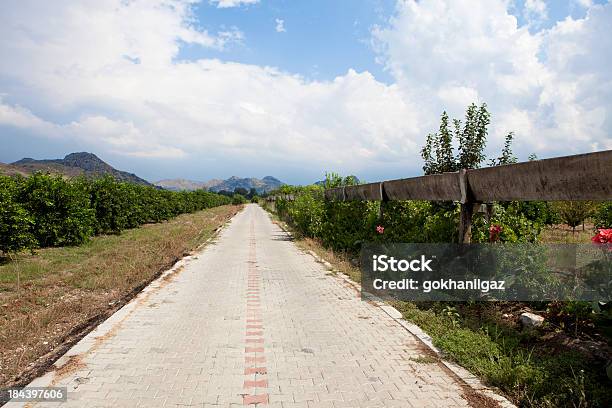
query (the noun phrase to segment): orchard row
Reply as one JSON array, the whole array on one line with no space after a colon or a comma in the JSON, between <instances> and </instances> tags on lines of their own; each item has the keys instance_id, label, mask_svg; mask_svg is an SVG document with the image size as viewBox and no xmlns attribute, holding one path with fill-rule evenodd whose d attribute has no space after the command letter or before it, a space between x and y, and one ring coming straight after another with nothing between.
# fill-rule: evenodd
<instances>
[{"instance_id":1,"label":"orchard row","mask_svg":"<svg viewBox=\"0 0 612 408\"><path fill-rule=\"evenodd\" d=\"M149 186L120 182L109 176L93 180L82 177L69 180L59 176L38 173L27 177L16 177L0 176L0 252L7 254L42 247L73 245L78 245L88 240L91 236L101 234L113 234L148 223L157 223L182 214L231 203L232 198L207 191L173 192Z\"/></svg>"}]
</instances>

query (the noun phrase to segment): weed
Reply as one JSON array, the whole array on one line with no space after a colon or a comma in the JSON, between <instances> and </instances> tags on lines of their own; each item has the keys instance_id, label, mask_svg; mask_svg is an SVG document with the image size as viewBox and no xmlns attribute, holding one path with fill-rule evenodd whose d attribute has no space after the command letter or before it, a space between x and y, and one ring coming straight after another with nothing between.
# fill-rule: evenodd
<instances>
[{"instance_id":1,"label":"weed","mask_svg":"<svg viewBox=\"0 0 612 408\"><path fill-rule=\"evenodd\" d=\"M431 356L421 356L417 357L411 357L410 360L417 363L424 364L433 364L439 362L439 359L435 357Z\"/></svg>"}]
</instances>

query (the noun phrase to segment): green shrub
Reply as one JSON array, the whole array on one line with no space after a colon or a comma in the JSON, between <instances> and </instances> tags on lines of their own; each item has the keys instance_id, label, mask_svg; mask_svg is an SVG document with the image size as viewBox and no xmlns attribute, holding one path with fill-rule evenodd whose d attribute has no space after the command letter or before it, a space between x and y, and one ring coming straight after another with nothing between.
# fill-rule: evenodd
<instances>
[{"instance_id":1,"label":"green shrub","mask_svg":"<svg viewBox=\"0 0 612 408\"><path fill-rule=\"evenodd\" d=\"M323 223L325 208L322 196L323 192L321 187L317 186L312 186L296 196L295 201L291 202L291 205L287 207L287 214L300 231L307 236L312 237L322 236L323 230Z\"/></svg>"},{"instance_id":2,"label":"green shrub","mask_svg":"<svg viewBox=\"0 0 612 408\"><path fill-rule=\"evenodd\" d=\"M69 181L61 177L38 173L26 178L0 176L0 251L5 253L40 247L81 244L93 234L118 233L127 228L133 228L145 223L160 222L180 214L231 203L231 198L202 190L189 192L175 192L158 189L154 187L120 182L109 176L94 180L78 178Z\"/></svg>"},{"instance_id":3,"label":"green shrub","mask_svg":"<svg viewBox=\"0 0 612 408\"><path fill-rule=\"evenodd\" d=\"M591 201L562 201L560 202L555 202L554 205L555 210L559 215L561 221L574 229L594 214L597 206Z\"/></svg>"},{"instance_id":4,"label":"green shrub","mask_svg":"<svg viewBox=\"0 0 612 408\"><path fill-rule=\"evenodd\" d=\"M529 220L536 224L544 226L547 225L560 224L562 220L553 203L544 201L525 201L521 202L512 202L512 204L516 209L517 213L525 216Z\"/></svg>"},{"instance_id":5,"label":"green shrub","mask_svg":"<svg viewBox=\"0 0 612 408\"><path fill-rule=\"evenodd\" d=\"M348 202L342 202L326 201L324 204L324 216L320 236L325 246L338 250L348 250L355 251L359 250L361 244L366 241L371 241L374 235L377 214L372 203L362 201Z\"/></svg>"},{"instance_id":6,"label":"green shrub","mask_svg":"<svg viewBox=\"0 0 612 408\"><path fill-rule=\"evenodd\" d=\"M34 225L34 221L32 217L28 212L16 199L18 192L18 184L17 179L5 176L0 176L0 252L6 254L34 248L37 243L32 231ZM19 179L20 183L23 180Z\"/></svg>"},{"instance_id":7,"label":"green shrub","mask_svg":"<svg viewBox=\"0 0 612 408\"><path fill-rule=\"evenodd\" d=\"M285 185L279 192L280 196L289 194L294 196L294 200L290 201L278 197L275 206L278 216L294 225L296 229L306 236L320 239L325 246L338 250L358 251L363 242L400 242L433 243L456 242L458 235L459 205L455 203L438 203L423 201L405 201L377 202L355 201L342 202L324 199L323 187L317 186L298 187ZM535 242L541 232L541 224L531 220L524 214L516 202L515 203L495 204L495 211L491 223L502 226L501 241L506 242ZM489 225L482 214L476 214L473 219L472 232L472 242L489 242ZM328 182L331 185L342 184L345 180L339 177ZM377 225L384 226L384 232L380 234L376 232ZM380 212L382 206L382 218Z\"/></svg>"},{"instance_id":8,"label":"green shrub","mask_svg":"<svg viewBox=\"0 0 612 408\"><path fill-rule=\"evenodd\" d=\"M95 180L91 185L91 201L95 214L96 223L95 228L96 234L113 233L119 233L129 225L130 209L133 203L130 199L129 190L123 186L110 176L108 176Z\"/></svg>"},{"instance_id":9,"label":"green shrub","mask_svg":"<svg viewBox=\"0 0 612 408\"><path fill-rule=\"evenodd\" d=\"M95 222L95 214L90 205L90 201L87 189L87 182L83 180L68 182L60 176L53 176L37 173L24 180L19 189L18 200L32 217L34 223L32 231L36 239L41 247L68 245L79 245L92 235Z\"/></svg>"},{"instance_id":10,"label":"green shrub","mask_svg":"<svg viewBox=\"0 0 612 408\"><path fill-rule=\"evenodd\" d=\"M234 194L232 198L232 204L237 205L244 204L248 201L246 199L243 195L239 194Z\"/></svg>"},{"instance_id":11,"label":"green shrub","mask_svg":"<svg viewBox=\"0 0 612 408\"><path fill-rule=\"evenodd\" d=\"M595 226L598 228L612 228L612 202L605 202L599 204L594 212L594 216Z\"/></svg>"},{"instance_id":12,"label":"green shrub","mask_svg":"<svg viewBox=\"0 0 612 408\"><path fill-rule=\"evenodd\" d=\"M521 207L518 202L513 202L509 203L495 203L494 208L493 215L489 223L487 223L483 214L477 214L473 217L472 224L472 242L480 243L489 241L489 229L490 225L497 225L501 227L500 241L509 243L524 242L536 242L542 229L542 224L532 220L524 214Z\"/></svg>"},{"instance_id":13,"label":"green shrub","mask_svg":"<svg viewBox=\"0 0 612 408\"><path fill-rule=\"evenodd\" d=\"M383 203L383 216L380 222L385 228L382 240L389 242L410 242L421 243L452 242L457 240L458 212L458 206L439 206L433 203L424 201L395 201Z\"/></svg>"}]
</instances>

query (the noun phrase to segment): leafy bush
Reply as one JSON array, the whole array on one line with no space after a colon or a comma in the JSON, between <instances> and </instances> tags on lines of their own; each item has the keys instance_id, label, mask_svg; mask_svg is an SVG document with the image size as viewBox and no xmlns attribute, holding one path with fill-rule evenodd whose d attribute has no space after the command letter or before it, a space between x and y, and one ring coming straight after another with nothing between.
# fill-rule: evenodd
<instances>
[{"instance_id":1,"label":"leafy bush","mask_svg":"<svg viewBox=\"0 0 612 408\"><path fill-rule=\"evenodd\" d=\"M502 203L498 203L494 204L493 216L488 224L483 216L479 215L475 216L472 221L472 242L479 243L489 241L489 231L490 225L495 225L501 227L501 232L499 237L501 242L507 242L511 243L522 242L536 242L542 229L542 225L526 216L518 202Z\"/></svg>"},{"instance_id":2,"label":"leafy bush","mask_svg":"<svg viewBox=\"0 0 612 408\"><path fill-rule=\"evenodd\" d=\"M120 183L117 183L112 177L108 176L94 181L91 186L91 200L92 206L95 211L95 217L96 221L95 230L96 234L111 233L118 233L127 227L128 223L128 209L131 203L128 198L127 189L123 189Z\"/></svg>"},{"instance_id":3,"label":"leafy bush","mask_svg":"<svg viewBox=\"0 0 612 408\"><path fill-rule=\"evenodd\" d=\"M595 226L598 228L612 228L612 202L606 202L599 204L596 208L594 212L594 216Z\"/></svg>"},{"instance_id":4,"label":"leafy bush","mask_svg":"<svg viewBox=\"0 0 612 408\"><path fill-rule=\"evenodd\" d=\"M523 214L530 220L542 225L549 225L560 224L562 221L552 202L544 201L520 201L516 203L518 211Z\"/></svg>"},{"instance_id":5,"label":"leafy bush","mask_svg":"<svg viewBox=\"0 0 612 408\"><path fill-rule=\"evenodd\" d=\"M38 243L42 247L80 244L86 240L92 235L95 222L95 215L90 205L90 200L87 191L87 182L80 179L72 182L68 182L60 176L52 176L38 173L26 178L19 188L18 200L25 208L32 217L34 223L32 231Z\"/></svg>"},{"instance_id":6,"label":"leafy bush","mask_svg":"<svg viewBox=\"0 0 612 408\"><path fill-rule=\"evenodd\" d=\"M18 192L18 184L15 179L5 176L0 176L0 252L7 254L13 252L17 252L26 249L33 249L36 245L36 240L32 232L34 221L26 209L15 200Z\"/></svg>"},{"instance_id":7,"label":"leafy bush","mask_svg":"<svg viewBox=\"0 0 612 408\"><path fill-rule=\"evenodd\" d=\"M120 182L109 176L94 180L82 178L66 180L59 176L37 173L27 178L0 176L0 251L7 253L40 247L81 244L94 234L111 233L119 233L124 229L136 227L145 223L159 222L181 214L230 203L231 198L201 190L189 192L174 192L162 190L153 187Z\"/></svg>"},{"instance_id":8,"label":"leafy bush","mask_svg":"<svg viewBox=\"0 0 612 408\"><path fill-rule=\"evenodd\" d=\"M561 202L555 202L554 207L559 216L562 221L574 230L588 218L594 214L595 207L594 203L589 201L563 201Z\"/></svg>"},{"instance_id":9,"label":"leafy bush","mask_svg":"<svg viewBox=\"0 0 612 408\"><path fill-rule=\"evenodd\" d=\"M449 209L440 207L430 202L422 201L399 201L383 203L383 216L380 224L385 227L384 236L384 241L391 242L414 242L418 243L435 242L452 242L456 240L458 220L458 206L453 206Z\"/></svg>"},{"instance_id":10,"label":"leafy bush","mask_svg":"<svg viewBox=\"0 0 612 408\"><path fill-rule=\"evenodd\" d=\"M361 201L349 202L344 202L324 201L324 207L322 225L322 230L319 235L325 246L330 247L336 250L347 250L356 251L364 241L373 240L377 218L376 205L375 203Z\"/></svg>"},{"instance_id":11,"label":"leafy bush","mask_svg":"<svg viewBox=\"0 0 612 408\"><path fill-rule=\"evenodd\" d=\"M323 230L323 217L325 209L324 202L322 199L323 189L319 186L305 187L302 193L297 195L294 202L286 210L288 216L302 233L310 237L322 236Z\"/></svg>"},{"instance_id":12,"label":"leafy bush","mask_svg":"<svg viewBox=\"0 0 612 408\"><path fill-rule=\"evenodd\" d=\"M276 202L276 211L279 216L294 225L298 231L306 236L320 239L325 246L338 250L358 251L362 242L399 242L432 243L456 242L458 237L459 205L452 203L435 203L424 201L367 202L363 201L341 202L324 199L323 188L319 186L296 187L292 186L285 186L278 192L282 195L294 195L294 200L290 202L279 197ZM506 203L506 205L495 204L494 214L490 222L500 226L501 230L500 241L505 242L536 242L542 225L529 219L521 210L517 203ZM474 215L472 227L472 242L489 242L489 224L483 215ZM385 228L383 233L377 233L376 229L379 225Z\"/></svg>"},{"instance_id":13,"label":"leafy bush","mask_svg":"<svg viewBox=\"0 0 612 408\"><path fill-rule=\"evenodd\" d=\"M245 204L247 201L245 197L242 195L237 193L233 195L232 200L232 204L236 205Z\"/></svg>"}]
</instances>

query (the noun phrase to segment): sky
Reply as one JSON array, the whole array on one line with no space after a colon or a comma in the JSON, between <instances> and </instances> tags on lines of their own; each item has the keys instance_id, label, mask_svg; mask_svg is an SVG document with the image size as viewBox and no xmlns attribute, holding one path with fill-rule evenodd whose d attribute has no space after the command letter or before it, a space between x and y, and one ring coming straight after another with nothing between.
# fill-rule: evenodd
<instances>
[{"instance_id":1,"label":"sky","mask_svg":"<svg viewBox=\"0 0 612 408\"><path fill-rule=\"evenodd\" d=\"M277 0L24 0L0 2L0 162L12 162L25 157L58 158L75 151L91 151L115 167L154 181L173 177L204 181L213 178L274 176L290 184L306 184L322 179L326 171L357 175L362 180L373 181L422 175L420 151L427 134L436 131L442 110L461 119L468 104L486 102L492 115L487 151L490 157L498 156L507 132L515 132L514 154L523 161L532 153L542 158L612 149L612 4L603 0L311 0L307 1Z\"/></svg>"}]
</instances>

